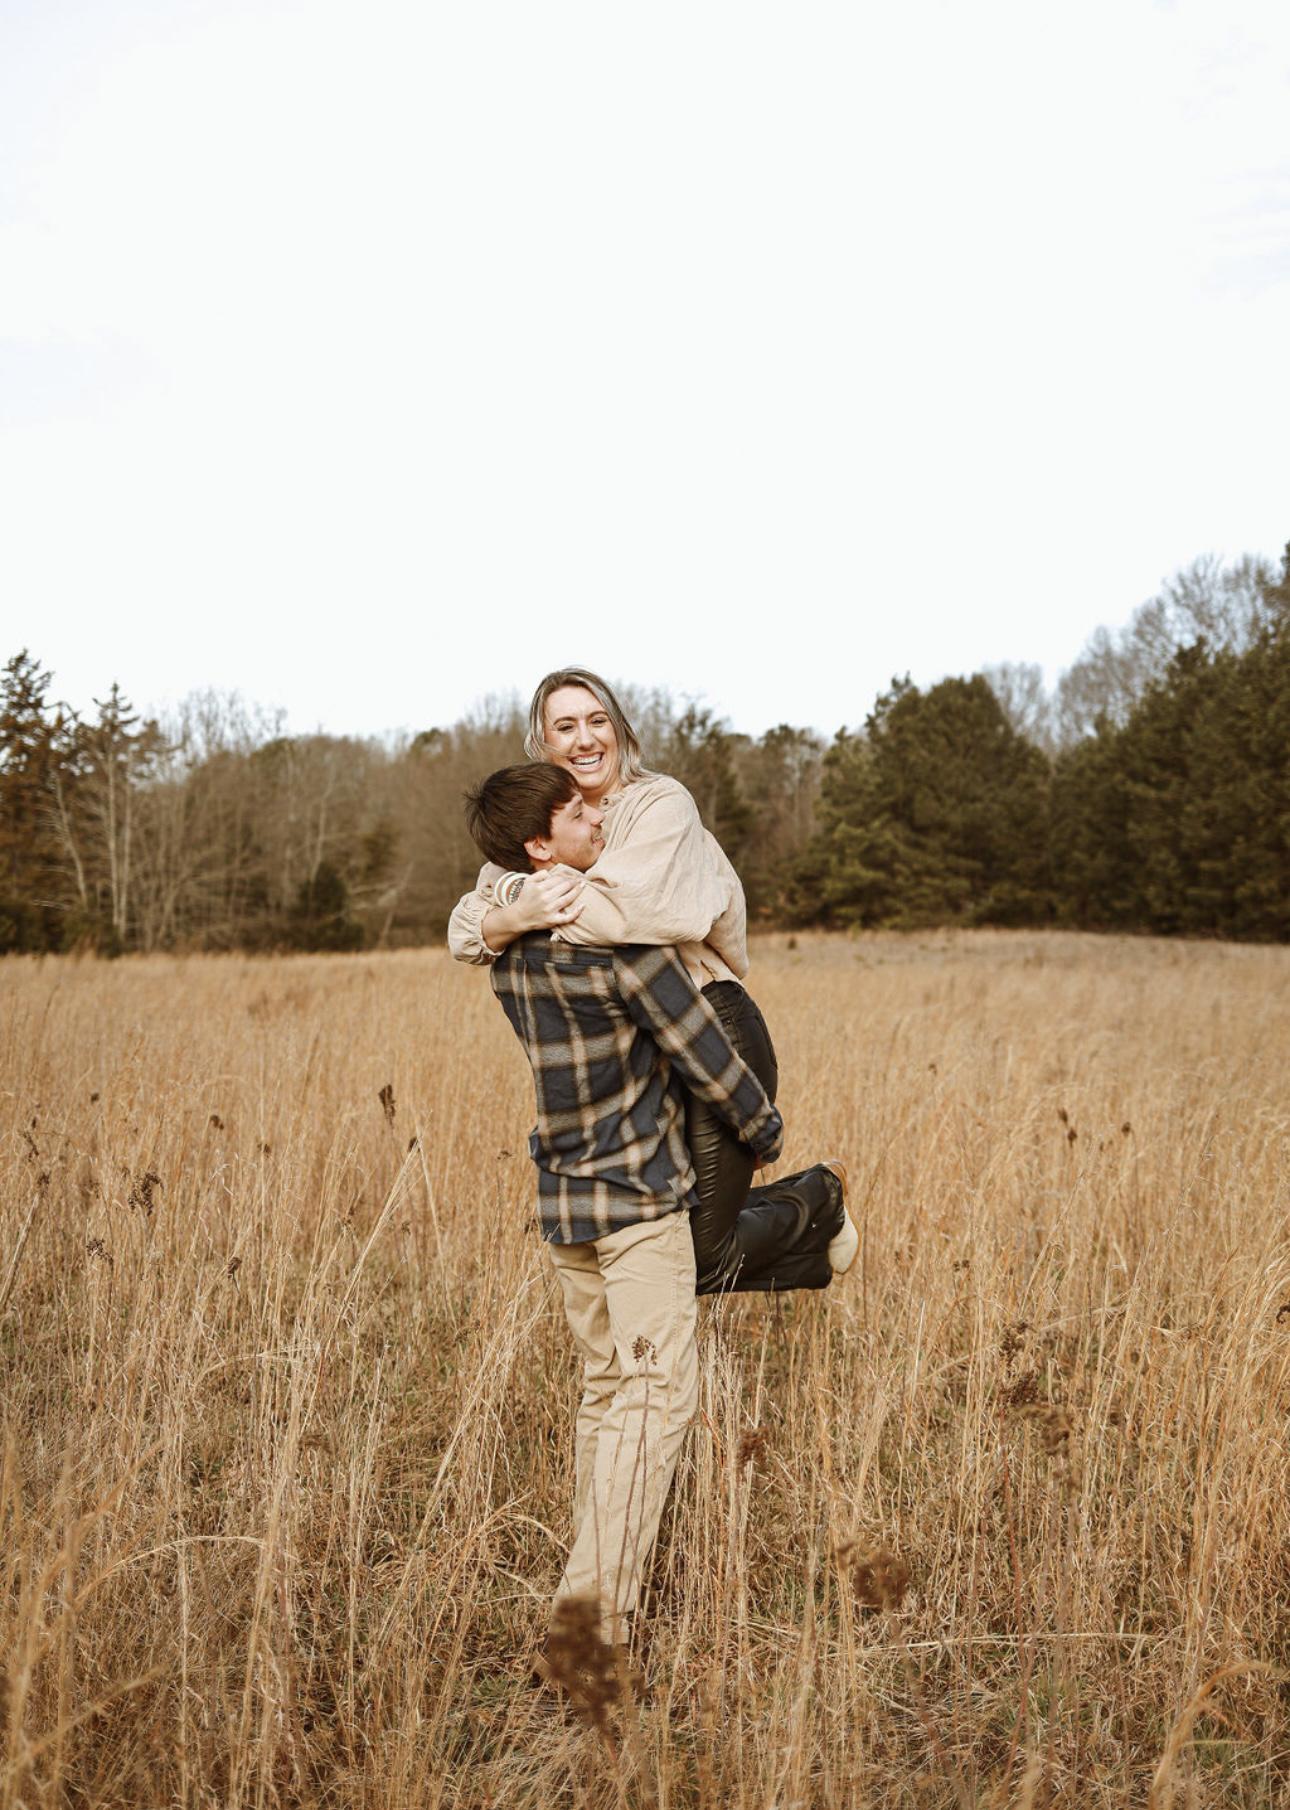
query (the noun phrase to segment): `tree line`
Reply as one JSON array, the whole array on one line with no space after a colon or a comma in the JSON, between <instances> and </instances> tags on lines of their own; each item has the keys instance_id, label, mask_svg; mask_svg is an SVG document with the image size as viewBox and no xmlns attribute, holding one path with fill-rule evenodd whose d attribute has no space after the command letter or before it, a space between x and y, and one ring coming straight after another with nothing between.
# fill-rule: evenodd
<instances>
[{"instance_id":1,"label":"tree line","mask_svg":"<svg viewBox=\"0 0 1290 1810\"><path fill-rule=\"evenodd\" d=\"M743 876L753 922L785 926L1061 925L1281 941L1290 937L1290 546L1280 573L1257 559L1195 561L1116 633L1100 630L1050 693L1038 668L1006 665L922 688L897 679L858 726L826 743L812 731L781 724L757 739L736 732L703 706L623 688L649 764L682 779ZM284 733L280 718L221 693L192 695L169 721L140 715L115 683L87 716L56 701L53 677L26 649L10 658L0 680L0 952L345 949L435 941L478 864L460 813L463 790L491 768L522 758L523 719L517 700L492 700L455 724L398 741Z\"/></svg>"}]
</instances>

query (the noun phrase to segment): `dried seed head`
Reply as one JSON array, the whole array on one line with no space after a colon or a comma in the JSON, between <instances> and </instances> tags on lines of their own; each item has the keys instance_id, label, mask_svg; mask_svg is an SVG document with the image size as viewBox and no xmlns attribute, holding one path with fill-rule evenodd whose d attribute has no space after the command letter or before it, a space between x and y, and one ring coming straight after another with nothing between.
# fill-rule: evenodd
<instances>
[{"instance_id":1,"label":"dried seed head","mask_svg":"<svg viewBox=\"0 0 1290 1810\"><path fill-rule=\"evenodd\" d=\"M622 1677L615 1648L603 1639L600 1629L600 1605L595 1597L568 1596L557 1600L543 1657L551 1681L567 1692L576 1712L601 1731L607 1726L609 1711L622 1695Z\"/></svg>"},{"instance_id":2,"label":"dried seed head","mask_svg":"<svg viewBox=\"0 0 1290 1810\"><path fill-rule=\"evenodd\" d=\"M1022 1416L1036 1425L1044 1452L1051 1457L1067 1453L1073 1426L1072 1418L1066 1409L1051 1403L1035 1403L1019 1408Z\"/></svg>"},{"instance_id":3,"label":"dried seed head","mask_svg":"<svg viewBox=\"0 0 1290 1810\"><path fill-rule=\"evenodd\" d=\"M1029 1370L1021 1374L1005 1391L1004 1399L1008 1406L1023 1407L1036 1403L1039 1398L1039 1375L1037 1371Z\"/></svg>"},{"instance_id":4,"label":"dried seed head","mask_svg":"<svg viewBox=\"0 0 1290 1810\"><path fill-rule=\"evenodd\" d=\"M657 1349L653 1342L642 1335L638 1335L632 1346L632 1354L638 1362L644 1362L653 1363L657 1356Z\"/></svg>"},{"instance_id":5,"label":"dried seed head","mask_svg":"<svg viewBox=\"0 0 1290 1810\"><path fill-rule=\"evenodd\" d=\"M146 1216L151 1216L156 1203L153 1197L155 1190L164 1186L162 1178L151 1170L134 1179L128 1197L129 1207L142 1210Z\"/></svg>"},{"instance_id":6,"label":"dried seed head","mask_svg":"<svg viewBox=\"0 0 1290 1810\"><path fill-rule=\"evenodd\" d=\"M1024 1347L1026 1334L1030 1329L1030 1323L1022 1320L1005 1327L1000 1339L1000 1350L1006 1364L1010 1365Z\"/></svg>"},{"instance_id":7,"label":"dried seed head","mask_svg":"<svg viewBox=\"0 0 1290 1810\"><path fill-rule=\"evenodd\" d=\"M766 1427L755 1427L744 1432L741 1437L738 1450L738 1463L741 1469L751 1462L763 1449L768 1437Z\"/></svg>"},{"instance_id":8,"label":"dried seed head","mask_svg":"<svg viewBox=\"0 0 1290 1810\"><path fill-rule=\"evenodd\" d=\"M852 1589L857 1605L864 1610L896 1610L902 1602L910 1584L910 1570L906 1561L884 1547L865 1547L848 1543L838 1548L837 1557L849 1569Z\"/></svg>"},{"instance_id":9,"label":"dried seed head","mask_svg":"<svg viewBox=\"0 0 1290 1810\"><path fill-rule=\"evenodd\" d=\"M377 1096L383 1111L387 1123L391 1128L394 1123L396 1109L394 1093L391 1083L387 1082L379 1091Z\"/></svg>"}]
</instances>

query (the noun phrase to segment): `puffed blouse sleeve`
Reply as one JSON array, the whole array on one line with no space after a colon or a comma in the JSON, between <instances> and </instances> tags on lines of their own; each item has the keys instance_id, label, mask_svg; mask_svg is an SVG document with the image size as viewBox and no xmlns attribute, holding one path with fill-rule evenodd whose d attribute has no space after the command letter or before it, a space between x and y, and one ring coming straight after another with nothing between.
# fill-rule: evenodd
<instances>
[{"instance_id":1,"label":"puffed blouse sleeve","mask_svg":"<svg viewBox=\"0 0 1290 1810\"><path fill-rule=\"evenodd\" d=\"M560 931L561 940L584 944L606 941L657 944L704 942L736 901L742 908L742 892L737 876L714 839L706 832L692 797L681 784L672 783L642 804L620 846L606 849L586 876L588 893L580 919Z\"/></svg>"},{"instance_id":2,"label":"puffed blouse sleeve","mask_svg":"<svg viewBox=\"0 0 1290 1810\"><path fill-rule=\"evenodd\" d=\"M483 941L482 926L484 918L497 902L494 891L497 881L503 877L504 869L487 862L480 871L475 888L461 897L450 916L447 933L448 948L455 959L473 965L490 965L496 958L496 953Z\"/></svg>"}]
</instances>

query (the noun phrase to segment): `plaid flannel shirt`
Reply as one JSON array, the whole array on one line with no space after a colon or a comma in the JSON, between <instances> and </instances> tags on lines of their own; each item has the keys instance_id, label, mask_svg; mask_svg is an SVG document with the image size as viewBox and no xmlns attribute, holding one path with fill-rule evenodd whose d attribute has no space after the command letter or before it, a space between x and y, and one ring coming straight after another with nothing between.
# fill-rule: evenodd
<instances>
[{"instance_id":1,"label":"plaid flannel shirt","mask_svg":"<svg viewBox=\"0 0 1290 1810\"><path fill-rule=\"evenodd\" d=\"M528 1054L534 1076L538 1121L529 1139L538 1171L539 1216L543 1237L557 1243L587 1242L624 1226L655 1218L690 1205L695 1176L685 1138L685 1087L702 1098L765 1160L774 1160L782 1142L782 1120L752 1072L733 1049L711 1007L694 985L673 948L665 946L572 947L535 932L518 940L492 965L492 985Z\"/></svg>"}]
</instances>

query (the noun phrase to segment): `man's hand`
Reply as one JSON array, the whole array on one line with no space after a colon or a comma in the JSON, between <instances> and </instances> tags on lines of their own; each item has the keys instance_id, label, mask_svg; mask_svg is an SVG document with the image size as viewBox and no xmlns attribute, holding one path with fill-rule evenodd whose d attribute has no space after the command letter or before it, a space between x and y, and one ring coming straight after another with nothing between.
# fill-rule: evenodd
<instances>
[{"instance_id":1,"label":"man's hand","mask_svg":"<svg viewBox=\"0 0 1290 1810\"><path fill-rule=\"evenodd\" d=\"M514 903L508 909L508 914L513 914L514 932L516 936L537 930L553 928L576 921L582 910L581 895L585 884L581 876L566 870L549 870L527 876Z\"/></svg>"}]
</instances>

